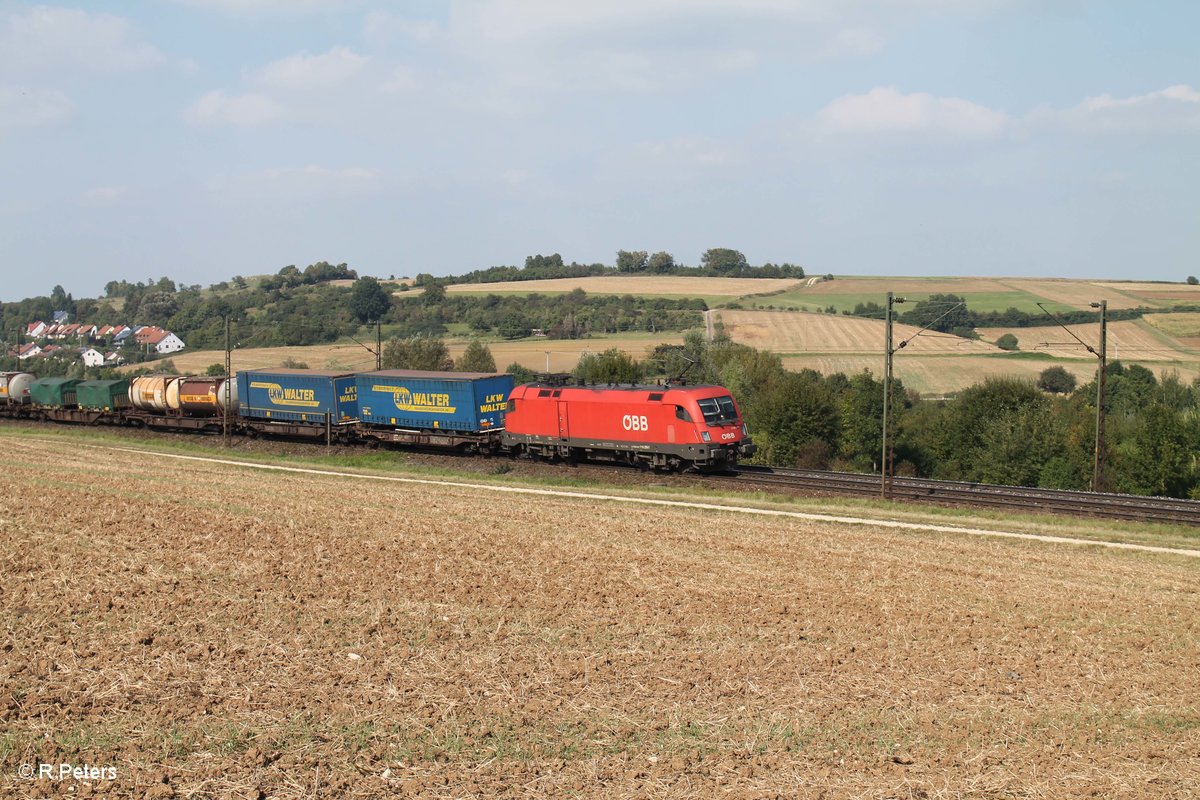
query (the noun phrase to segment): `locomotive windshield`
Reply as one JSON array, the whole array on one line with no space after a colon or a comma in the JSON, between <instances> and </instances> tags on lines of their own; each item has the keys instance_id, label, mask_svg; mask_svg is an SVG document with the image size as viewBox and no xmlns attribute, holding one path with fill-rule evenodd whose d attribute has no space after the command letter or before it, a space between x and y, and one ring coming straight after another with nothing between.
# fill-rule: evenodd
<instances>
[{"instance_id":1,"label":"locomotive windshield","mask_svg":"<svg viewBox=\"0 0 1200 800\"><path fill-rule=\"evenodd\" d=\"M709 425L735 424L738 420L737 410L730 395L713 398L701 399L697 401L705 421Z\"/></svg>"}]
</instances>

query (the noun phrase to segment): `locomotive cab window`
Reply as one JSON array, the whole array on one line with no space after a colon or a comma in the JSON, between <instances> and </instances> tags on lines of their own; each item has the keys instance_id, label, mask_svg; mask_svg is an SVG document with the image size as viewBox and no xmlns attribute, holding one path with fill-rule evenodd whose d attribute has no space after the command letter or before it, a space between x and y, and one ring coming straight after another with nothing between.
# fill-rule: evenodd
<instances>
[{"instance_id":1,"label":"locomotive cab window","mask_svg":"<svg viewBox=\"0 0 1200 800\"><path fill-rule=\"evenodd\" d=\"M720 397L701 399L697 402L707 424L711 426L734 424L738 421L738 415L732 399L729 395Z\"/></svg>"},{"instance_id":2,"label":"locomotive cab window","mask_svg":"<svg viewBox=\"0 0 1200 800\"><path fill-rule=\"evenodd\" d=\"M538 398L545 397L549 397L551 394L551 390L543 389L538 392Z\"/></svg>"},{"instance_id":3,"label":"locomotive cab window","mask_svg":"<svg viewBox=\"0 0 1200 800\"><path fill-rule=\"evenodd\" d=\"M516 401L511 399L507 401L506 408L506 412L509 413L515 412L516 408Z\"/></svg>"},{"instance_id":4,"label":"locomotive cab window","mask_svg":"<svg viewBox=\"0 0 1200 800\"><path fill-rule=\"evenodd\" d=\"M692 422L691 414L682 406L676 406L676 418L686 422Z\"/></svg>"}]
</instances>

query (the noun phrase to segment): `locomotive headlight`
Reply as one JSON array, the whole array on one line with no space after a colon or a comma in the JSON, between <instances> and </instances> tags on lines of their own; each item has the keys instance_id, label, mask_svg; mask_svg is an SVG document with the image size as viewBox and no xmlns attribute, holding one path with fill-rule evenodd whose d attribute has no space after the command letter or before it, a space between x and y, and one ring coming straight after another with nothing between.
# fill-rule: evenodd
<instances>
[{"instance_id":1,"label":"locomotive headlight","mask_svg":"<svg viewBox=\"0 0 1200 800\"><path fill-rule=\"evenodd\" d=\"M705 442L711 442L711 436L708 431L701 431L702 440Z\"/></svg>"}]
</instances>

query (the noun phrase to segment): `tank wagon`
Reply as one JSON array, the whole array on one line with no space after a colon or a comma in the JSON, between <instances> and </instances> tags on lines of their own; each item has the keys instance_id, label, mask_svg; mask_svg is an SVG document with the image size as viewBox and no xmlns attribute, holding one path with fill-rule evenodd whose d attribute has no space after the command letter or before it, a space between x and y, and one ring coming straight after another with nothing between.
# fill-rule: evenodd
<instances>
[{"instance_id":1,"label":"tank wagon","mask_svg":"<svg viewBox=\"0 0 1200 800\"><path fill-rule=\"evenodd\" d=\"M7 406L21 406L28 405L31 401L29 390L31 383L36 379L33 374L21 372L0 372L0 407Z\"/></svg>"},{"instance_id":2,"label":"tank wagon","mask_svg":"<svg viewBox=\"0 0 1200 800\"><path fill-rule=\"evenodd\" d=\"M555 386L536 382L516 387L510 395L503 442L508 448L542 458L606 460L665 469L722 470L735 464L739 457L750 457L756 450L735 401L727 390L718 386Z\"/></svg>"}]
</instances>

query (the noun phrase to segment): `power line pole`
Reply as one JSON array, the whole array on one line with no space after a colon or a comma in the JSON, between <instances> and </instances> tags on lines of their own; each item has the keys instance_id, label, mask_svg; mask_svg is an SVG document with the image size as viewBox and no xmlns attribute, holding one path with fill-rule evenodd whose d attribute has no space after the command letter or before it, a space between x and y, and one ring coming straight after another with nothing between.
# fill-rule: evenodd
<instances>
[{"instance_id":1,"label":"power line pole","mask_svg":"<svg viewBox=\"0 0 1200 800\"><path fill-rule=\"evenodd\" d=\"M881 479L881 498L886 499L890 497L891 469L891 447L889 423L889 415L891 404L894 352L897 350L893 346L893 304L905 302L904 298L896 298L893 292L888 292L885 313L885 353L882 428Z\"/></svg>"},{"instance_id":2,"label":"power line pole","mask_svg":"<svg viewBox=\"0 0 1200 800\"><path fill-rule=\"evenodd\" d=\"M1098 359L1096 414L1096 429L1092 486L1092 491L1101 491L1104 485L1103 476L1104 441L1105 435L1104 427L1105 423L1104 406L1106 386L1107 340L1107 300L1089 303L1091 308L1097 308L1100 312L1100 333L1098 350L1085 342L1041 303L1036 304L1073 338Z\"/></svg>"},{"instance_id":3,"label":"power line pole","mask_svg":"<svg viewBox=\"0 0 1200 800\"><path fill-rule=\"evenodd\" d=\"M233 379L231 368L231 342L230 331L231 325L229 316L225 316L225 380L221 387L218 397L223 393L223 447L229 447L230 406L233 394L228 382Z\"/></svg>"},{"instance_id":4,"label":"power line pole","mask_svg":"<svg viewBox=\"0 0 1200 800\"><path fill-rule=\"evenodd\" d=\"M381 328L381 319L376 321L376 347L375 351L376 367L376 371L382 370Z\"/></svg>"},{"instance_id":5,"label":"power line pole","mask_svg":"<svg viewBox=\"0 0 1200 800\"><path fill-rule=\"evenodd\" d=\"M1102 300L1090 306L1100 308L1100 330L1098 358L1099 362L1099 370L1097 378L1096 438L1095 445L1092 490L1096 492L1102 491L1104 485L1103 474L1103 457L1105 446L1105 415L1104 410L1106 383L1106 368L1107 318L1107 300Z\"/></svg>"}]
</instances>

